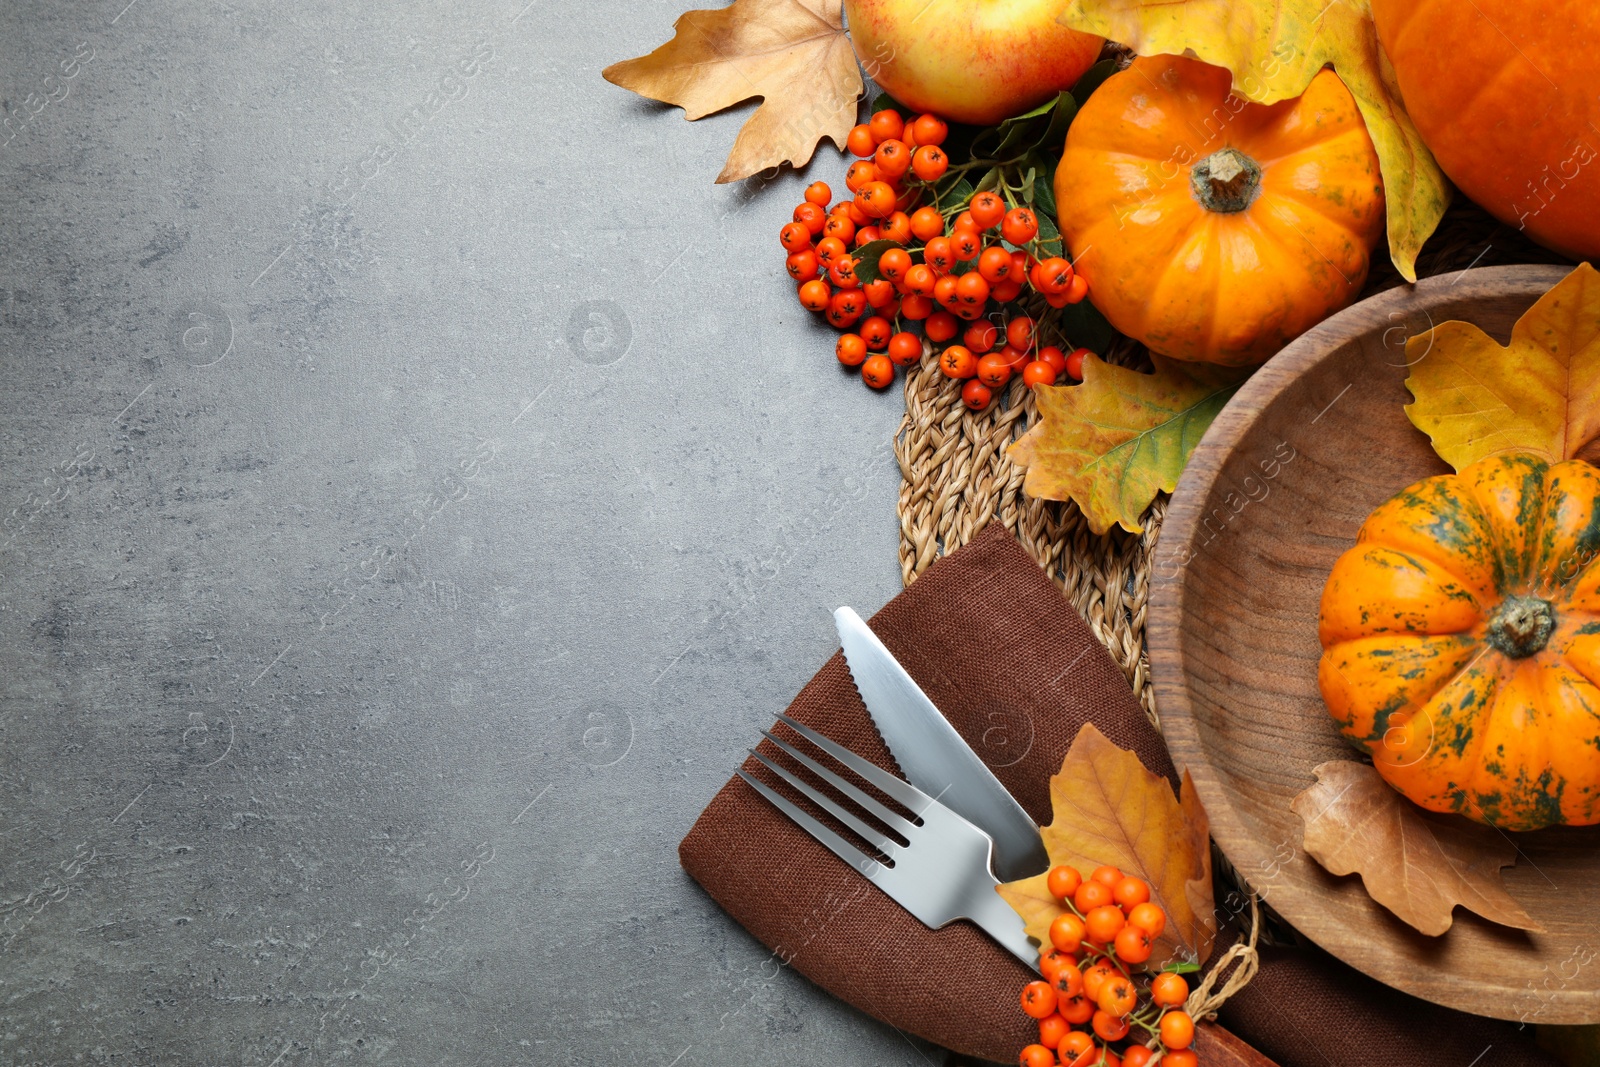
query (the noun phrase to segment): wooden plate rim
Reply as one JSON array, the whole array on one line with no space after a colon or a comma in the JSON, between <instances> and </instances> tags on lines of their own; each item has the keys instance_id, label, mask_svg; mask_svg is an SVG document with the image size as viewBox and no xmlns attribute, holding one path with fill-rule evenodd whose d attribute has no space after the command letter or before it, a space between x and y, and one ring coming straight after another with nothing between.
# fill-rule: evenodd
<instances>
[{"instance_id":1,"label":"wooden plate rim","mask_svg":"<svg viewBox=\"0 0 1600 1067\"><path fill-rule=\"evenodd\" d=\"M1528 296L1530 304L1569 273L1571 268L1557 265L1514 265L1472 269L1385 291L1332 316L1284 348L1252 376L1215 419L1189 459L1167 510L1158 542L1165 548L1182 553L1194 546L1202 508L1226 460L1283 391L1379 322L1405 322L1407 312L1426 311L1459 296L1458 285L1504 296ZM1157 706L1168 747L1179 768L1188 770L1210 819L1212 835L1221 851L1244 870L1268 870L1274 858L1250 833L1209 760L1196 725L1186 685L1184 656L1177 637L1184 601L1183 580L1153 580L1147 642ZM1418 963L1374 948L1340 922L1301 899L1312 894L1295 893L1272 901L1284 918L1335 957L1384 984L1452 1008L1500 1018L1516 1018L1508 1011L1509 995L1527 991L1484 974L1458 986L1464 996L1453 1001L1433 997L1408 980L1418 973ZM1540 1021L1552 1023L1596 1022L1594 991L1564 989L1548 991L1553 1000ZM1295 842L1303 854L1303 837Z\"/></svg>"}]
</instances>

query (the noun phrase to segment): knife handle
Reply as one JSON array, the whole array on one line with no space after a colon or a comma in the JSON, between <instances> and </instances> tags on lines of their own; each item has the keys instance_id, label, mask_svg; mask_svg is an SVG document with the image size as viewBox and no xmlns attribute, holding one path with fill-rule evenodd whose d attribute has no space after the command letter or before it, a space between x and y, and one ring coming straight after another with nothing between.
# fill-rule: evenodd
<instances>
[{"instance_id":1,"label":"knife handle","mask_svg":"<svg viewBox=\"0 0 1600 1067\"><path fill-rule=\"evenodd\" d=\"M986 886L976 884L966 907L966 917L981 928L995 941L1037 972L1040 949L1031 940L1025 931L1023 920L999 894L996 890L998 883L991 883Z\"/></svg>"}]
</instances>

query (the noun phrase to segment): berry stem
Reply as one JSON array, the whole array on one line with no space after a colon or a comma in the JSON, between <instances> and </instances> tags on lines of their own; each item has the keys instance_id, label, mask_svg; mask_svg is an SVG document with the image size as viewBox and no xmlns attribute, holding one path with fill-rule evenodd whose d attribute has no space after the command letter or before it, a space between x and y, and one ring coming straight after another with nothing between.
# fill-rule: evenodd
<instances>
[{"instance_id":1,"label":"berry stem","mask_svg":"<svg viewBox=\"0 0 1600 1067\"><path fill-rule=\"evenodd\" d=\"M1011 165L1017 162L1017 159L1001 161L996 159L980 158L975 158L967 163L949 166L944 177L954 174L963 173L977 167L999 168Z\"/></svg>"}]
</instances>

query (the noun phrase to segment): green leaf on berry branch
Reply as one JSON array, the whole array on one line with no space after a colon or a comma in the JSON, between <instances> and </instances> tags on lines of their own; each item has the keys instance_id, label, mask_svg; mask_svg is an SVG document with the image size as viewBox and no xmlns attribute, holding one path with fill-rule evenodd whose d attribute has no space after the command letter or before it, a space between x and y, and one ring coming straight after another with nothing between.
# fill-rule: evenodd
<instances>
[{"instance_id":1,"label":"green leaf on berry branch","mask_svg":"<svg viewBox=\"0 0 1600 1067\"><path fill-rule=\"evenodd\" d=\"M1118 66L1115 60L1107 59L1095 64L1074 84L1071 91L1077 103L1081 107L1092 93L1112 75L1117 72Z\"/></svg>"},{"instance_id":2,"label":"green leaf on berry branch","mask_svg":"<svg viewBox=\"0 0 1600 1067\"><path fill-rule=\"evenodd\" d=\"M1115 337L1115 331L1091 302L1085 300L1077 304L1069 304L1056 313L1059 327L1072 346L1086 348L1092 351L1105 351ZM1041 214L1041 223L1045 220Z\"/></svg>"},{"instance_id":3,"label":"green leaf on berry branch","mask_svg":"<svg viewBox=\"0 0 1600 1067\"><path fill-rule=\"evenodd\" d=\"M873 115L886 110L893 110L904 116L912 114L911 110L898 102L887 93L879 92L873 99L868 110Z\"/></svg>"},{"instance_id":4,"label":"green leaf on berry branch","mask_svg":"<svg viewBox=\"0 0 1600 1067\"><path fill-rule=\"evenodd\" d=\"M896 242L886 239L878 239L861 247L854 253L855 267L854 272L857 279L863 286L880 278L878 268L882 254L891 248L903 247Z\"/></svg>"},{"instance_id":5,"label":"green leaf on berry branch","mask_svg":"<svg viewBox=\"0 0 1600 1067\"><path fill-rule=\"evenodd\" d=\"M1142 516L1159 491L1171 492L1196 444L1219 412L1253 369L1181 362L1153 354L1153 375L1104 362L1092 353L1084 357L1082 383L1076 386L1040 387L1035 390L1041 420L1009 448L1008 457L1028 468L1024 489L1030 496L1077 502L1094 533L1103 534L1116 522L1130 532L1140 533Z\"/></svg>"}]
</instances>

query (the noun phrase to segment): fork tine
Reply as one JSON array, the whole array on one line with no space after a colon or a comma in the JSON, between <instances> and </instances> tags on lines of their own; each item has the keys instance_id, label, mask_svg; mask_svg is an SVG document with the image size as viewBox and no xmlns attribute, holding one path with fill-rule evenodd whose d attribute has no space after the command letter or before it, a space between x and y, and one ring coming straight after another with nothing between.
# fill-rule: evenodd
<instances>
[{"instance_id":1,"label":"fork tine","mask_svg":"<svg viewBox=\"0 0 1600 1067\"><path fill-rule=\"evenodd\" d=\"M751 754L793 788L837 818L883 854L892 856L894 851L902 847L863 820L853 812L833 800L794 774L771 761L753 748Z\"/></svg>"},{"instance_id":2,"label":"fork tine","mask_svg":"<svg viewBox=\"0 0 1600 1067\"><path fill-rule=\"evenodd\" d=\"M798 825L849 865L874 882L888 868L863 854L834 831L779 793L741 769L735 773Z\"/></svg>"},{"instance_id":3,"label":"fork tine","mask_svg":"<svg viewBox=\"0 0 1600 1067\"><path fill-rule=\"evenodd\" d=\"M862 790L781 740L768 731L762 730L763 735L773 744L844 794L890 828L908 839L918 828Z\"/></svg>"},{"instance_id":4,"label":"fork tine","mask_svg":"<svg viewBox=\"0 0 1600 1067\"><path fill-rule=\"evenodd\" d=\"M781 713L778 720L797 732L802 737L834 758L902 805L918 815L932 802L933 798L826 737Z\"/></svg>"}]
</instances>

